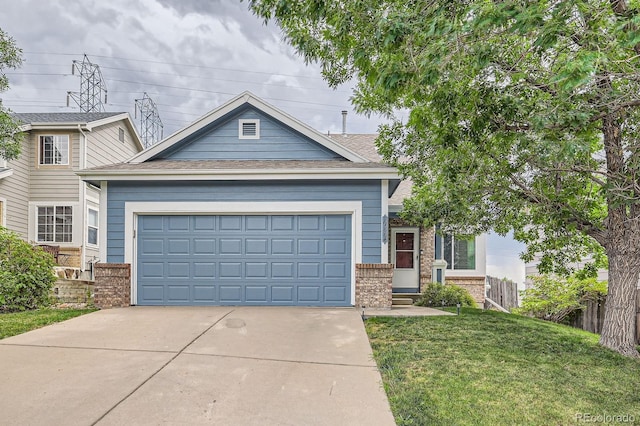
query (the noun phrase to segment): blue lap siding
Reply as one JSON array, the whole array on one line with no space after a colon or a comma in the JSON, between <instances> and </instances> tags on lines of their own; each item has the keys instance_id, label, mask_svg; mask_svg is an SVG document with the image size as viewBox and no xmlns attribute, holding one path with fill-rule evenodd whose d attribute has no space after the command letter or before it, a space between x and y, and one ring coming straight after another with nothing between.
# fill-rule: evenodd
<instances>
[{"instance_id":1,"label":"blue lap siding","mask_svg":"<svg viewBox=\"0 0 640 426\"><path fill-rule=\"evenodd\" d=\"M124 218L126 202L229 202L256 201L279 202L304 201L361 201L363 209L362 240L362 263L381 263L381 181L361 181L261 181L232 182L210 181L184 182L143 182L113 181L109 182L107 194L107 262L124 262Z\"/></svg>"}]
</instances>

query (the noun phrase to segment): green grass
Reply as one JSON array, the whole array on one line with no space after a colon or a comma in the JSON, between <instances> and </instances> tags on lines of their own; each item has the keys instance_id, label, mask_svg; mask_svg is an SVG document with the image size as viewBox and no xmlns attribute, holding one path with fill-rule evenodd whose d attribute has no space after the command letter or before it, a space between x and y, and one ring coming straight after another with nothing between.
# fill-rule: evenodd
<instances>
[{"instance_id":1,"label":"green grass","mask_svg":"<svg viewBox=\"0 0 640 426\"><path fill-rule=\"evenodd\" d=\"M626 358L599 346L597 335L568 327L515 315L464 308L460 316L393 318L378 317L366 320L366 327L397 425L560 425L581 423L577 416L581 414L617 416L628 415L640 424L640 392L637 387L640 376L640 360Z\"/></svg>"},{"instance_id":2,"label":"green grass","mask_svg":"<svg viewBox=\"0 0 640 426\"><path fill-rule=\"evenodd\" d=\"M47 308L36 310L12 313L6 313L0 314L0 339L20 334L51 324L62 321L95 311L97 309L53 309Z\"/></svg>"}]
</instances>

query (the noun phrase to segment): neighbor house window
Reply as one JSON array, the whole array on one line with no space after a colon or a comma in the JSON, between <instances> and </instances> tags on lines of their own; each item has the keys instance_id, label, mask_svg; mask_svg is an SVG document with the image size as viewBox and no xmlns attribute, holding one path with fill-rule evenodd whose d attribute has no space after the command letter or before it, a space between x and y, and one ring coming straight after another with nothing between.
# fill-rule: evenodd
<instances>
[{"instance_id":1,"label":"neighbor house window","mask_svg":"<svg viewBox=\"0 0 640 426\"><path fill-rule=\"evenodd\" d=\"M39 137L39 165L69 165L69 135L44 135Z\"/></svg>"},{"instance_id":2,"label":"neighbor house window","mask_svg":"<svg viewBox=\"0 0 640 426\"><path fill-rule=\"evenodd\" d=\"M98 211L89 207L87 214L87 243L91 245L98 245Z\"/></svg>"},{"instance_id":3,"label":"neighbor house window","mask_svg":"<svg viewBox=\"0 0 640 426\"><path fill-rule=\"evenodd\" d=\"M125 142L125 134L124 129L120 128L118 128L118 133L119 141L121 142Z\"/></svg>"},{"instance_id":4,"label":"neighbor house window","mask_svg":"<svg viewBox=\"0 0 640 426\"><path fill-rule=\"evenodd\" d=\"M468 239L456 238L450 235L443 235L443 257L447 264L447 269L462 270L470 270L475 269L476 265L475 246L475 238Z\"/></svg>"},{"instance_id":5,"label":"neighbor house window","mask_svg":"<svg viewBox=\"0 0 640 426\"><path fill-rule=\"evenodd\" d=\"M244 119L240 119L239 122L239 139L260 139L260 120L256 119L250 119L252 120Z\"/></svg>"},{"instance_id":6,"label":"neighbor house window","mask_svg":"<svg viewBox=\"0 0 640 426\"><path fill-rule=\"evenodd\" d=\"M37 238L38 242L72 242L72 218L73 214L71 206L39 206L37 209Z\"/></svg>"}]
</instances>

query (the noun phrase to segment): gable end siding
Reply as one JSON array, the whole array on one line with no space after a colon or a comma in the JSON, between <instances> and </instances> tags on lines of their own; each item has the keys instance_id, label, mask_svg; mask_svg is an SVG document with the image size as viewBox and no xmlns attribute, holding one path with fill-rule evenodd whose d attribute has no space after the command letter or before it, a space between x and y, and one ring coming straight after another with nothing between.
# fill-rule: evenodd
<instances>
[{"instance_id":1,"label":"gable end siding","mask_svg":"<svg viewBox=\"0 0 640 426\"><path fill-rule=\"evenodd\" d=\"M87 138L87 168L122 162L134 156L138 151L131 133L127 125L122 120L95 128L90 132L86 132ZM123 129L124 133L124 142L119 141L119 129Z\"/></svg>"},{"instance_id":2,"label":"gable end siding","mask_svg":"<svg viewBox=\"0 0 640 426\"><path fill-rule=\"evenodd\" d=\"M4 213L6 218L5 226L9 229L17 233L24 239L28 239L28 214L27 216L29 201L29 170L31 159L30 144L31 138L28 133L23 139L21 146L21 153L18 158L7 162L7 167L13 171L13 174L0 180L0 198L3 202Z\"/></svg>"},{"instance_id":3,"label":"gable end siding","mask_svg":"<svg viewBox=\"0 0 640 426\"><path fill-rule=\"evenodd\" d=\"M342 158L325 147L292 130L273 118L253 108L244 109L217 123L213 124L211 128L204 132L199 132L192 141L181 144L173 150L161 156L162 158L176 160L324 160ZM239 120L260 120L259 127L259 139L241 139L239 133Z\"/></svg>"},{"instance_id":4,"label":"gable end siding","mask_svg":"<svg viewBox=\"0 0 640 426\"><path fill-rule=\"evenodd\" d=\"M107 262L124 263L124 246L125 202L205 202L210 201L219 202L258 201L273 202L308 201L362 201L362 263L380 263L381 243L381 185L379 181L353 181L346 183L327 183L306 181L298 182L180 182L171 183L117 182L109 182L107 197L108 201L108 213L107 225L108 233Z\"/></svg>"}]
</instances>

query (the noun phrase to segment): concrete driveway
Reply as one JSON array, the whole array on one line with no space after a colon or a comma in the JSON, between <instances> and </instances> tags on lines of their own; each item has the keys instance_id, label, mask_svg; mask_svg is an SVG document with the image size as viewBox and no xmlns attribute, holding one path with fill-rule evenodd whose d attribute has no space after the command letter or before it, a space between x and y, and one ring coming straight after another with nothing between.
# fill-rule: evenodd
<instances>
[{"instance_id":1,"label":"concrete driveway","mask_svg":"<svg viewBox=\"0 0 640 426\"><path fill-rule=\"evenodd\" d=\"M355 309L287 308L275 307L132 307L100 311L0 341L0 423L34 425L210 424L221 425L394 425L393 419L359 314Z\"/></svg>"}]
</instances>

